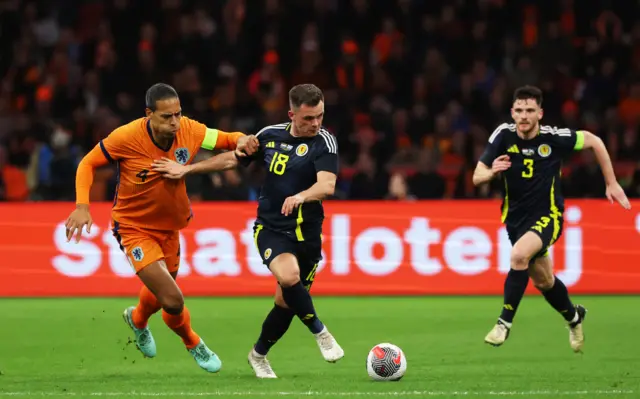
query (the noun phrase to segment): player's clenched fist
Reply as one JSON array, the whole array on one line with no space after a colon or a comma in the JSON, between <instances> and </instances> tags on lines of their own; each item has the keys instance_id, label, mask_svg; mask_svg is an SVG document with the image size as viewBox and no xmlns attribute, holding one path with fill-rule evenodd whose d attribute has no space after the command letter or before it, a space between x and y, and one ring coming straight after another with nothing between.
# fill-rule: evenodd
<instances>
[{"instance_id":1,"label":"player's clenched fist","mask_svg":"<svg viewBox=\"0 0 640 399\"><path fill-rule=\"evenodd\" d=\"M501 155L494 160L492 164L492 172L495 173L499 173L505 171L511 167L511 164L510 159L508 155Z\"/></svg>"},{"instance_id":2,"label":"player's clenched fist","mask_svg":"<svg viewBox=\"0 0 640 399\"><path fill-rule=\"evenodd\" d=\"M237 142L236 151L248 155L252 155L258 150L259 146L259 141L255 135L247 135L249 136L240 137Z\"/></svg>"},{"instance_id":3,"label":"player's clenched fist","mask_svg":"<svg viewBox=\"0 0 640 399\"><path fill-rule=\"evenodd\" d=\"M76 209L70 215L65 224L66 229L67 243L73 238L74 234L76 235L76 244L80 241L81 236L84 226L88 226L86 228L87 233L89 233L92 225L92 218L89 211L88 205L78 204Z\"/></svg>"}]
</instances>

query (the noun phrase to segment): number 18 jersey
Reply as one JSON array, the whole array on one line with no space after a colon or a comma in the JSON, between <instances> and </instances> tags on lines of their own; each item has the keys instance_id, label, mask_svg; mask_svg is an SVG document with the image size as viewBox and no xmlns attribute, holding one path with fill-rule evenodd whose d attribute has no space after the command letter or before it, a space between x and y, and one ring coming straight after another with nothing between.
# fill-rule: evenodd
<instances>
[{"instance_id":1,"label":"number 18 jersey","mask_svg":"<svg viewBox=\"0 0 640 399\"><path fill-rule=\"evenodd\" d=\"M479 161L490 168L494 160L501 155L508 155L512 166L502 174L503 186L502 221L507 224L517 225L520 221L529 217L545 214L554 214L561 215L564 210L564 199L562 195L560 178L562 163L574 150L581 150L584 143L584 132L567 129L561 129L549 126L541 126L538 135L531 139L526 140L519 137L516 131L516 125L506 123L499 126L490 137L485 151Z\"/></svg>"},{"instance_id":2,"label":"number 18 jersey","mask_svg":"<svg viewBox=\"0 0 640 399\"><path fill-rule=\"evenodd\" d=\"M296 241L304 241L307 236L319 236L324 216L323 207L321 201L304 203L290 215L286 216L281 213L282 206L286 198L308 189L317 182L317 172L324 171L338 174L338 150L336 138L324 129L320 129L319 133L312 137L295 137L291 135L291 123L285 123L265 127L256 134L259 141L259 151L243 163L247 164L253 160L260 162L266 170L266 178L260 192L258 208L257 223L269 229L283 233Z\"/></svg>"}]
</instances>

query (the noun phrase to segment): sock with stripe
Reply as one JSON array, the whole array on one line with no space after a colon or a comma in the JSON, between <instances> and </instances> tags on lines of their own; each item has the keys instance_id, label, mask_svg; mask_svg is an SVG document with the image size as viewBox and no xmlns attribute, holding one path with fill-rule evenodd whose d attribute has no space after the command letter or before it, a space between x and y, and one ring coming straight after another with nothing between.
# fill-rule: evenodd
<instances>
[{"instance_id":1,"label":"sock with stripe","mask_svg":"<svg viewBox=\"0 0 640 399\"><path fill-rule=\"evenodd\" d=\"M509 326L512 323L519 304L523 297L529 281L528 270L520 270L510 269L504 284L504 299L503 308L499 319L504 322Z\"/></svg>"},{"instance_id":2,"label":"sock with stripe","mask_svg":"<svg viewBox=\"0 0 640 399\"><path fill-rule=\"evenodd\" d=\"M324 329L324 326L317 316L312 299L309 293L303 285L301 281L299 281L291 287L282 287L283 297L286 303L309 329L312 333L316 334L320 332Z\"/></svg>"},{"instance_id":3,"label":"sock with stripe","mask_svg":"<svg viewBox=\"0 0 640 399\"><path fill-rule=\"evenodd\" d=\"M266 355L271 348L287 331L295 315L291 309L285 308L274 304L274 306L265 319L263 323L261 333L254 347L256 352L261 355Z\"/></svg>"},{"instance_id":4,"label":"sock with stripe","mask_svg":"<svg viewBox=\"0 0 640 399\"><path fill-rule=\"evenodd\" d=\"M577 313L575 307L570 298L567 288L561 280L554 276L554 283L551 289L542 292L544 297L550 305L564 317L567 322L576 322L575 317L576 319Z\"/></svg>"}]
</instances>

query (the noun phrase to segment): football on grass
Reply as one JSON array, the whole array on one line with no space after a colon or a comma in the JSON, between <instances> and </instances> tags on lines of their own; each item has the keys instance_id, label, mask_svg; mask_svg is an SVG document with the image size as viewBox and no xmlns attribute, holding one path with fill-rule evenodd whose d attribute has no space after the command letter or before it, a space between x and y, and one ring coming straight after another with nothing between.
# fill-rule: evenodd
<instances>
[{"instance_id":1,"label":"football on grass","mask_svg":"<svg viewBox=\"0 0 640 399\"><path fill-rule=\"evenodd\" d=\"M390 343L380 343L372 348L369 353L367 359L367 371L369 376L376 381L396 381L401 379L405 374L407 367L407 360L402 350L397 346Z\"/></svg>"}]
</instances>

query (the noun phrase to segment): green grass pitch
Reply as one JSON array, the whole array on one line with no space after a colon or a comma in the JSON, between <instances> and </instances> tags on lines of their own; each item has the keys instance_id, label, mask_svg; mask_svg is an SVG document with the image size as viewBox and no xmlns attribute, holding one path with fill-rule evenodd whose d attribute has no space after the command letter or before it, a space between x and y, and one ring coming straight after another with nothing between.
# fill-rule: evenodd
<instances>
[{"instance_id":1,"label":"green grass pitch","mask_svg":"<svg viewBox=\"0 0 640 399\"><path fill-rule=\"evenodd\" d=\"M158 346L158 357L145 360L128 339L133 336L120 317L124 308L136 302L135 298L103 299L0 299L3 311L0 333L0 398L74 397L143 398L149 397L172 398L233 398L308 397L331 398L355 397L520 398L640 398L640 345L638 341L640 297L575 297L590 310L585 324L586 340L584 354L574 354L569 347L567 326L540 296L526 296L521 305L509 340L500 349L483 344L483 339L495 321L501 302L499 297L315 298L319 315L345 349L346 357L334 365L324 362L310 333L296 320L287 334L273 349L269 357L279 380L256 380L245 359L259 332L263 318L273 304L271 298L186 298L195 329L223 360L221 373L209 374L198 368L179 340L163 323L159 314L153 317L150 324ZM371 347L380 342L391 342L404 349L408 362L408 372L400 382L374 382L369 380L365 368L366 355Z\"/></svg>"}]
</instances>

